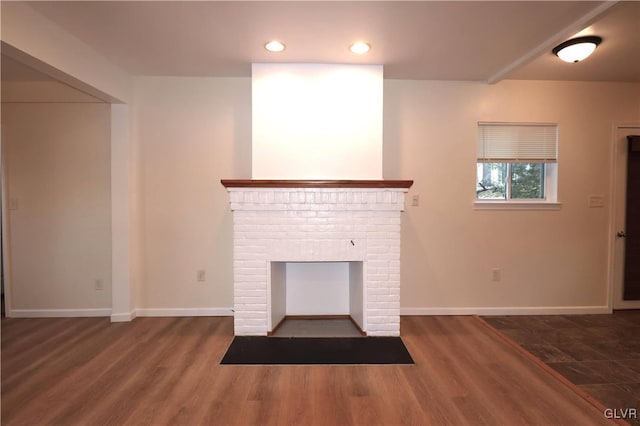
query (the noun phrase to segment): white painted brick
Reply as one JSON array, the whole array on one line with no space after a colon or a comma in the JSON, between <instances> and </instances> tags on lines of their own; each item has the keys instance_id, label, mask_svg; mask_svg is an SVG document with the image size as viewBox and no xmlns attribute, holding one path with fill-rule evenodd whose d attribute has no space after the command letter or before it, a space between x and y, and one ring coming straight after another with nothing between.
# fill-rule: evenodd
<instances>
[{"instance_id":1,"label":"white painted brick","mask_svg":"<svg viewBox=\"0 0 640 426\"><path fill-rule=\"evenodd\" d=\"M396 310L391 308L379 309L375 309L369 308L367 311L371 313L371 316L378 316L382 318L385 318L385 322L389 323L398 322L399 320Z\"/></svg>"},{"instance_id":2,"label":"white painted brick","mask_svg":"<svg viewBox=\"0 0 640 426\"><path fill-rule=\"evenodd\" d=\"M367 269L367 279L371 279L372 276L380 275L384 275L388 277L389 268L385 267L374 267L369 263ZM386 278L384 281L386 282Z\"/></svg>"},{"instance_id":3,"label":"white painted brick","mask_svg":"<svg viewBox=\"0 0 640 426\"><path fill-rule=\"evenodd\" d=\"M239 303L235 302L234 305L234 309L236 312L244 310L252 312L265 312L265 314L267 310L267 306L266 303L258 304L251 304Z\"/></svg>"},{"instance_id":4,"label":"white painted brick","mask_svg":"<svg viewBox=\"0 0 640 426\"><path fill-rule=\"evenodd\" d=\"M380 295L384 295L388 294L388 289L384 288L374 288L372 287L367 289L367 295L369 296Z\"/></svg>"},{"instance_id":5,"label":"white painted brick","mask_svg":"<svg viewBox=\"0 0 640 426\"><path fill-rule=\"evenodd\" d=\"M234 299L236 310L235 334L265 335L267 324L266 286L268 261L365 261L365 291L367 295L368 335L395 335L399 334L400 213L404 208L404 190L311 188L299 189L261 189L240 188L229 190L231 207L234 212Z\"/></svg>"},{"instance_id":6,"label":"white painted brick","mask_svg":"<svg viewBox=\"0 0 640 426\"><path fill-rule=\"evenodd\" d=\"M287 204L289 203L290 197L288 192L278 192L274 194L274 200L276 203Z\"/></svg>"},{"instance_id":7,"label":"white painted brick","mask_svg":"<svg viewBox=\"0 0 640 426\"><path fill-rule=\"evenodd\" d=\"M380 253L375 253L373 248L369 250L368 249L367 260L395 260L399 259L399 254L384 252L382 249Z\"/></svg>"},{"instance_id":8,"label":"white painted brick","mask_svg":"<svg viewBox=\"0 0 640 426\"><path fill-rule=\"evenodd\" d=\"M388 269L389 267L389 261L383 260L372 260L367 263L368 269L372 271L372 268L383 268ZM371 247L370 244L369 247Z\"/></svg>"},{"instance_id":9,"label":"white painted brick","mask_svg":"<svg viewBox=\"0 0 640 426\"><path fill-rule=\"evenodd\" d=\"M242 304L266 304L266 299L267 297L266 292L264 294L258 297L254 297L238 296L234 295L234 299L235 303Z\"/></svg>"},{"instance_id":10,"label":"white painted brick","mask_svg":"<svg viewBox=\"0 0 640 426\"><path fill-rule=\"evenodd\" d=\"M234 312L234 318L243 320L246 319L263 319L263 321L266 317L266 311L262 312L258 312L248 311L243 310L241 311Z\"/></svg>"},{"instance_id":11,"label":"white painted brick","mask_svg":"<svg viewBox=\"0 0 640 426\"><path fill-rule=\"evenodd\" d=\"M260 260L235 260L234 263L234 269L237 268L261 268L265 270L266 271L267 262Z\"/></svg>"},{"instance_id":12,"label":"white painted brick","mask_svg":"<svg viewBox=\"0 0 640 426\"><path fill-rule=\"evenodd\" d=\"M251 326L258 327L264 327L264 319L260 318L261 319L254 319L251 318L247 319L243 319L242 324L243 327L253 327Z\"/></svg>"},{"instance_id":13,"label":"white painted brick","mask_svg":"<svg viewBox=\"0 0 640 426\"><path fill-rule=\"evenodd\" d=\"M367 335L373 337L395 337L400 336L400 333L399 329L397 330L391 330L371 331L367 330Z\"/></svg>"},{"instance_id":14,"label":"white painted brick","mask_svg":"<svg viewBox=\"0 0 640 426\"><path fill-rule=\"evenodd\" d=\"M266 325L259 327L246 327L238 326L234 327L234 334L238 336L267 336Z\"/></svg>"},{"instance_id":15,"label":"white painted brick","mask_svg":"<svg viewBox=\"0 0 640 426\"><path fill-rule=\"evenodd\" d=\"M237 276L258 275L264 275L266 272L264 268L236 268L233 272L239 275Z\"/></svg>"},{"instance_id":16,"label":"white painted brick","mask_svg":"<svg viewBox=\"0 0 640 426\"><path fill-rule=\"evenodd\" d=\"M236 298L245 297L252 297L256 298L260 297L260 298L264 299L264 290L262 289L257 288L254 288L250 289L235 289L234 293L234 297Z\"/></svg>"},{"instance_id":17,"label":"white painted brick","mask_svg":"<svg viewBox=\"0 0 640 426\"><path fill-rule=\"evenodd\" d=\"M261 291L265 291L266 289L266 283L262 282L263 283L249 282L236 282L234 285L234 294L236 290L247 290L260 289Z\"/></svg>"},{"instance_id":18,"label":"white painted brick","mask_svg":"<svg viewBox=\"0 0 640 426\"><path fill-rule=\"evenodd\" d=\"M234 280L239 283L253 283L256 287L258 283L262 283L266 285L266 273L262 275L249 275L235 274L234 272Z\"/></svg>"},{"instance_id":19,"label":"white painted brick","mask_svg":"<svg viewBox=\"0 0 640 426\"><path fill-rule=\"evenodd\" d=\"M399 330L399 323L385 323L383 324L375 324L375 327L376 331L386 331L384 330L390 331Z\"/></svg>"}]
</instances>

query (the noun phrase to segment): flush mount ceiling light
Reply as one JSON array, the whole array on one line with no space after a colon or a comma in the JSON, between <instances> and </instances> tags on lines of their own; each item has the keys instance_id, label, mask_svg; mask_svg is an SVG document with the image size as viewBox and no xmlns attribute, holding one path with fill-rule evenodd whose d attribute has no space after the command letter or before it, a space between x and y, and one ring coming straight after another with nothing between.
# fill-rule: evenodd
<instances>
[{"instance_id":1,"label":"flush mount ceiling light","mask_svg":"<svg viewBox=\"0 0 640 426\"><path fill-rule=\"evenodd\" d=\"M601 37L595 36L586 36L584 37L580 37L568 40L555 47L552 52L565 62L574 63L586 59L596 48L602 41Z\"/></svg>"},{"instance_id":2,"label":"flush mount ceiling light","mask_svg":"<svg viewBox=\"0 0 640 426\"><path fill-rule=\"evenodd\" d=\"M284 51L286 47L282 42L275 40L271 40L273 41L266 42L264 46L267 51L276 53Z\"/></svg>"},{"instance_id":3,"label":"flush mount ceiling light","mask_svg":"<svg viewBox=\"0 0 640 426\"><path fill-rule=\"evenodd\" d=\"M361 55L367 53L371 48L371 47L368 43L360 41L353 43L349 48L350 51L355 54Z\"/></svg>"}]
</instances>

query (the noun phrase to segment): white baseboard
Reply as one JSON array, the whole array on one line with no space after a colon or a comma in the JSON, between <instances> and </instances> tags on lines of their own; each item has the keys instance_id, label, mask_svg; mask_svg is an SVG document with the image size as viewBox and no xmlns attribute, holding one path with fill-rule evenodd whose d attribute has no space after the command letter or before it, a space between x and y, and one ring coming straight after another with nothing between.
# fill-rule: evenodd
<instances>
[{"instance_id":1,"label":"white baseboard","mask_svg":"<svg viewBox=\"0 0 640 426\"><path fill-rule=\"evenodd\" d=\"M414 308L410 307L400 308L401 315L498 315L536 315L591 314L609 314L613 311L607 306L555 306L553 307L453 307L449 308L441 307Z\"/></svg>"},{"instance_id":2,"label":"white baseboard","mask_svg":"<svg viewBox=\"0 0 640 426\"><path fill-rule=\"evenodd\" d=\"M176 317L199 316L233 316L233 308L140 308L135 310L138 317Z\"/></svg>"},{"instance_id":3,"label":"white baseboard","mask_svg":"<svg viewBox=\"0 0 640 426\"><path fill-rule=\"evenodd\" d=\"M12 318L53 318L76 317L109 317L111 314L111 309L107 308L102 309L12 309L7 313L7 317Z\"/></svg>"},{"instance_id":4,"label":"white baseboard","mask_svg":"<svg viewBox=\"0 0 640 426\"><path fill-rule=\"evenodd\" d=\"M13 309L7 313L8 318L52 318L75 317L110 317L111 322L128 322L138 317L224 316L233 316L233 308L141 308L129 313L112 314L110 308L98 309ZM607 306L558 306L556 307L406 307L400 309L400 314L405 316L416 315L545 315L578 314L608 314L613 311Z\"/></svg>"}]
</instances>

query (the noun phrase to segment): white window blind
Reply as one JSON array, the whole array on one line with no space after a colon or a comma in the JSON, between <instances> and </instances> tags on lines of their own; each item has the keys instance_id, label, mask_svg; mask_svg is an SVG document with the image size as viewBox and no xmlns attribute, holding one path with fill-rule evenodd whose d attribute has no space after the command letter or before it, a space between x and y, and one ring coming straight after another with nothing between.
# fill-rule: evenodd
<instances>
[{"instance_id":1,"label":"white window blind","mask_svg":"<svg viewBox=\"0 0 640 426\"><path fill-rule=\"evenodd\" d=\"M494 123L478 123L478 162L557 162L557 124L516 124Z\"/></svg>"}]
</instances>

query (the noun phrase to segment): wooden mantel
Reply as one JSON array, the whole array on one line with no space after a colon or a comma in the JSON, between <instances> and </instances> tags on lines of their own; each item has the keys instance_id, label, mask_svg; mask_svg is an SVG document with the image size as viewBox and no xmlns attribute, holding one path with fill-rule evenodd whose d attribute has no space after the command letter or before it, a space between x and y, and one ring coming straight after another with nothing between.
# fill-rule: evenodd
<instances>
[{"instance_id":1,"label":"wooden mantel","mask_svg":"<svg viewBox=\"0 0 640 426\"><path fill-rule=\"evenodd\" d=\"M222 179L221 184L227 188L249 187L247 188L409 188L413 185L413 180L265 180L243 179Z\"/></svg>"}]
</instances>

